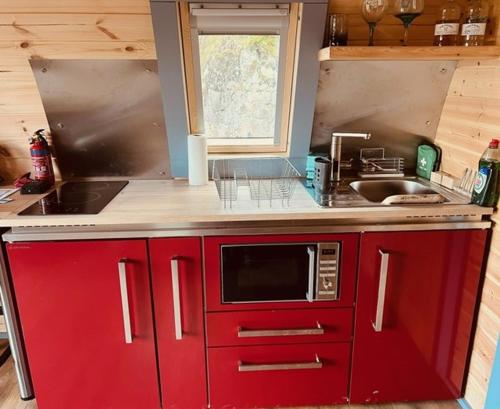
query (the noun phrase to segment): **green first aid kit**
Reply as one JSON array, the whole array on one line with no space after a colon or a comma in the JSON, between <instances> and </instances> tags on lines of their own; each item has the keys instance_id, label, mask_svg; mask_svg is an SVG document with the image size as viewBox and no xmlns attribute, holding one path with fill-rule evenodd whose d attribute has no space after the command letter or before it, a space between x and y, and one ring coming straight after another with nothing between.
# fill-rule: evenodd
<instances>
[{"instance_id":1,"label":"green first aid kit","mask_svg":"<svg viewBox=\"0 0 500 409\"><path fill-rule=\"evenodd\" d=\"M430 145L419 145L417 153L417 162L416 171L417 175L424 178L429 179L431 178L431 173L439 169L440 156L440 152L438 148Z\"/></svg>"}]
</instances>

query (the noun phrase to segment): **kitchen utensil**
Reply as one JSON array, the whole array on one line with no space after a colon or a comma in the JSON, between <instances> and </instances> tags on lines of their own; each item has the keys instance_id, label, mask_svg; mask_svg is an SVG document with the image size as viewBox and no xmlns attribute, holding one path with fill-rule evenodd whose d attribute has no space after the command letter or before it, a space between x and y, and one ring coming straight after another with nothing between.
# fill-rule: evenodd
<instances>
[{"instance_id":1,"label":"kitchen utensil","mask_svg":"<svg viewBox=\"0 0 500 409\"><path fill-rule=\"evenodd\" d=\"M252 158L250 159L219 159L213 161L213 167L212 176L215 182L220 199L224 202L224 207L231 207L236 200L243 200L255 201L258 207L264 202L268 202L271 208L274 200L280 202L282 206L288 206L301 176L292 164L286 158Z\"/></svg>"},{"instance_id":2,"label":"kitchen utensil","mask_svg":"<svg viewBox=\"0 0 500 409\"><path fill-rule=\"evenodd\" d=\"M359 172L359 176L363 178L376 177L400 177L404 176L404 158L398 157L385 158L385 148L366 148L360 150L361 172Z\"/></svg>"},{"instance_id":3,"label":"kitchen utensil","mask_svg":"<svg viewBox=\"0 0 500 409\"><path fill-rule=\"evenodd\" d=\"M329 189L330 185L331 167L332 165L330 160L326 158L316 158L315 162L315 166L313 183L313 187L321 191L326 191Z\"/></svg>"}]
</instances>

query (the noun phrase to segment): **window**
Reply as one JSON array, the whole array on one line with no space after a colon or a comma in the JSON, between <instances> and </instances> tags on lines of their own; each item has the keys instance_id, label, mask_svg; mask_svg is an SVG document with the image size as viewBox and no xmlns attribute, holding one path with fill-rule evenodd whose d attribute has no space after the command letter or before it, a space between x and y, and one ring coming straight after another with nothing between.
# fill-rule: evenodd
<instances>
[{"instance_id":1,"label":"window","mask_svg":"<svg viewBox=\"0 0 500 409\"><path fill-rule=\"evenodd\" d=\"M298 18L298 4L265 5L194 4L180 3L187 94L191 132L202 132L207 135L210 153L245 153L286 152L288 147L289 122L292 93L295 46Z\"/></svg>"}]
</instances>

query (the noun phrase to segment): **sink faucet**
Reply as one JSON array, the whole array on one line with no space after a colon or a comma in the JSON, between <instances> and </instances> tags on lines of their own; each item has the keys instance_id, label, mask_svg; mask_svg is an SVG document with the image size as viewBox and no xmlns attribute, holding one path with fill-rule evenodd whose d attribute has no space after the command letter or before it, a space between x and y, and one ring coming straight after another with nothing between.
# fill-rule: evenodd
<instances>
[{"instance_id":1,"label":"sink faucet","mask_svg":"<svg viewBox=\"0 0 500 409\"><path fill-rule=\"evenodd\" d=\"M339 132L332 132L331 153L331 159L332 163L331 172L331 180L334 182L340 182L341 158L341 154L342 138L348 137L349 138L361 138L367 140L371 138L371 133L361 133ZM334 166L336 160L337 162L337 171L335 175L335 168Z\"/></svg>"}]
</instances>

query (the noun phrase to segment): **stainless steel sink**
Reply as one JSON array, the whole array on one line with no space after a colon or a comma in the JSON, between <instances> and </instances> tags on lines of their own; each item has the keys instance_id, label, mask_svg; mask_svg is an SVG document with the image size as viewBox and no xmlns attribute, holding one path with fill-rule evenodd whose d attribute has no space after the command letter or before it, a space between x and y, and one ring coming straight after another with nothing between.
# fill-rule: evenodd
<instances>
[{"instance_id":1,"label":"stainless steel sink","mask_svg":"<svg viewBox=\"0 0 500 409\"><path fill-rule=\"evenodd\" d=\"M431 188L413 180L363 180L350 183L350 187L367 200L371 202L386 204L407 203L440 203L447 201L445 197Z\"/></svg>"}]
</instances>

